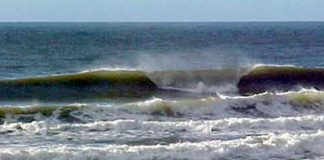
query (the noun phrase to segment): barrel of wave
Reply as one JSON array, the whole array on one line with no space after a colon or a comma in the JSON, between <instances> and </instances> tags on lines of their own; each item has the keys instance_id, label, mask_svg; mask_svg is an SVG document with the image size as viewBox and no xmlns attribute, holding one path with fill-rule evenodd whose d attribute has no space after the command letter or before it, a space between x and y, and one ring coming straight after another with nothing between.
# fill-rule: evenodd
<instances>
[{"instance_id":1,"label":"barrel of wave","mask_svg":"<svg viewBox=\"0 0 324 160\"><path fill-rule=\"evenodd\" d=\"M0 81L0 100L34 99L51 100L56 99L76 99L89 98L122 97L141 97L150 95L158 90L158 87L148 78L144 72L138 71L129 71L125 70L115 71L97 71L64 75L59 75L43 77L36 77L12 80L4 80Z\"/></svg>"},{"instance_id":2,"label":"barrel of wave","mask_svg":"<svg viewBox=\"0 0 324 160\"><path fill-rule=\"evenodd\" d=\"M283 92L295 90L299 90L302 88L313 88L319 90L324 89L324 68L305 68L290 66L258 66L245 75L241 77L237 85L237 86L241 95L249 95L256 94L264 92Z\"/></svg>"}]
</instances>

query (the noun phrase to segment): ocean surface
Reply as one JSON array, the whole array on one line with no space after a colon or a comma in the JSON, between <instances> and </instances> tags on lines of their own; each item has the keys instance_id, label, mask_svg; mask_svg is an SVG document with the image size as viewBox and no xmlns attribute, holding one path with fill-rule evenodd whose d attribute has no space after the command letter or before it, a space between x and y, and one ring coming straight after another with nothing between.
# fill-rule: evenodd
<instances>
[{"instance_id":1,"label":"ocean surface","mask_svg":"<svg viewBox=\"0 0 324 160\"><path fill-rule=\"evenodd\" d=\"M324 159L324 22L256 22L236 23L231 23L0 23L0 160L104 160L108 159L131 160L135 159L156 160L195 160L270 159L274 160L285 159Z\"/></svg>"}]
</instances>

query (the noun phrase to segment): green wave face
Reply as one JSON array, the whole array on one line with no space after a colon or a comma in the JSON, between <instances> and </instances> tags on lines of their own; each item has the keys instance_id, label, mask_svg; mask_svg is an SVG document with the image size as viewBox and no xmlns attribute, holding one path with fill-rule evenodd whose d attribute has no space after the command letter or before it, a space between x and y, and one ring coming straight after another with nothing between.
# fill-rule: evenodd
<instances>
[{"instance_id":1,"label":"green wave face","mask_svg":"<svg viewBox=\"0 0 324 160\"><path fill-rule=\"evenodd\" d=\"M4 80L0 81L0 100L77 100L90 99L113 98L144 98L152 96L156 94L171 94L177 92L161 88L168 87L189 88L194 87L201 82L208 86L220 86L226 84L237 84L239 91L242 95L250 95L270 91L288 91L300 88L300 87L322 89L324 88L324 69L316 68L311 69L309 68L267 66L255 67L249 73L246 68L238 69L205 70L185 71L166 71L147 73L140 71L129 71L125 70L113 71L107 71L105 70L73 74L42 77L36 77L12 80Z\"/></svg>"},{"instance_id":2,"label":"green wave face","mask_svg":"<svg viewBox=\"0 0 324 160\"><path fill-rule=\"evenodd\" d=\"M264 92L268 91L272 92L273 91L288 91L297 89L301 87L307 88L324 89L324 68L308 68L288 67L266 66L261 67L257 67L241 78L237 86L241 94L246 95L250 95Z\"/></svg>"},{"instance_id":3,"label":"green wave face","mask_svg":"<svg viewBox=\"0 0 324 160\"><path fill-rule=\"evenodd\" d=\"M196 87L200 82L206 85L220 85L226 83L231 83L236 84L242 74L246 72L246 69L220 69L218 70L205 70L183 71L164 71L148 73L140 71L118 70L120 71L109 71L105 70L81 73L65 75L27 78L14 80L4 80L0 81L0 100L17 100L21 99L42 100L83 99L87 98L91 99L102 98L114 98L118 97L137 98L135 97L143 98L157 94L172 93L176 92L169 89L161 89L165 87L189 88Z\"/></svg>"},{"instance_id":4,"label":"green wave face","mask_svg":"<svg viewBox=\"0 0 324 160\"><path fill-rule=\"evenodd\" d=\"M138 97L150 95L157 90L157 86L148 78L144 72L136 71L96 71L92 72L82 73L77 74L30 78L14 80L10 80L0 81L0 100L15 99L42 99L46 100L57 99L71 99L94 98L117 97Z\"/></svg>"}]
</instances>

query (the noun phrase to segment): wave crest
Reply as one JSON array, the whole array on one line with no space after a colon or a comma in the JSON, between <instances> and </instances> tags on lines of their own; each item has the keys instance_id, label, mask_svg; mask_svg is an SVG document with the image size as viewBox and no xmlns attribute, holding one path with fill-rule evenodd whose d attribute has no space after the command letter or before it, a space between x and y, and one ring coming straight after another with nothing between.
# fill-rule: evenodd
<instances>
[{"instance_id":1,"label":"wave crest","mask_svg":"<svg viewBox=\"0 0 324 160\"><path fill-rule=\"evenodd\" d=\"M302 88L315 88L319 90L324 89L324 68L305 68L290 66L258 66L253 69L247 74L241 77L237 86L241 94L246 95L250 95L264 92L268 91L272 92L279 91L284 91L299 90Z\"/></svg>"}]
</instances>

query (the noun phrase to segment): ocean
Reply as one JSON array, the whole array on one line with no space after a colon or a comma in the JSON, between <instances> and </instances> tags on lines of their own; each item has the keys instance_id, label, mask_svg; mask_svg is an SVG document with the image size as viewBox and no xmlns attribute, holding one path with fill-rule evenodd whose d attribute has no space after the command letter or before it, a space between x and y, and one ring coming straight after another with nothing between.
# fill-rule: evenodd
<instances>
[{"instance_id":1,"label":"ocean","mask_svg":"<svg viewBox=\"0 0 324 160\"><path fill-rule=\"evenodd\" d=\"M324 159L324 68L324 22L256 22L198 23L0 23L0 160L104 160L108 159L131 160L135 159L156 160L192 160L273 159Z\"/></svg>"}]
</instances>

